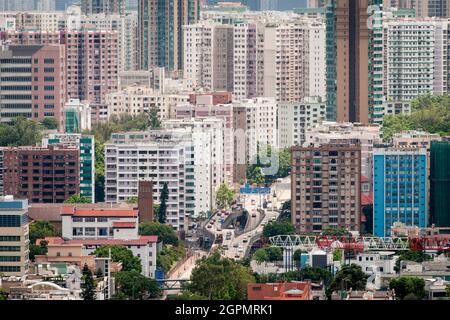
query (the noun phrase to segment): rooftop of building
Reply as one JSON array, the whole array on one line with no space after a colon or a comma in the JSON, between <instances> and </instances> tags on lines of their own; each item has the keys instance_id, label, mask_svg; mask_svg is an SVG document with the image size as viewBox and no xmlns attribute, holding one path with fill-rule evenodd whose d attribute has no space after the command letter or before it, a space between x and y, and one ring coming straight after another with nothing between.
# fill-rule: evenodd
<instances>
[{"instance_id":1,"label":"rooftop of building","mask_svg":"<svg viewBox=\"0 0 450 320\"><path fill-rule=\"evenodd\" d=\"M136 239L76 239L68 240L61 237L46 237L35 242L39 245L42 240L47 241L49 245L57 244L62 245L68 245L81 244L84 246L92 246L115 245L122 245L126 246L131 245L144 245L152 243L158 243L158 236L140 236Z\"/></svg>"},{"instance_id":2,"label":"rooftop of building","mask_svg":"<svg viewBox=\"0 0 450 320\"><path fill-rule=\"evenodd\" d=\"M123 209L101 208L78 208L73 205L71 206L63 206L61 209L61 215L63 216L68 215L76 217L138 217L138 210L134 209Z\"/></svg>"},{"instance_id":3,"label":"rooftop of building","mask_svg":"<svg viewBox=\"0 0 450 320\"><path fill-rule=\"evenodd\" d=\"M14 199L14 196L10 195L5 195L7 196L0 196L0 210L6 210L23 209L27 209L28 207L28 200L26 199Z\"/></svg>"}]
</instances>

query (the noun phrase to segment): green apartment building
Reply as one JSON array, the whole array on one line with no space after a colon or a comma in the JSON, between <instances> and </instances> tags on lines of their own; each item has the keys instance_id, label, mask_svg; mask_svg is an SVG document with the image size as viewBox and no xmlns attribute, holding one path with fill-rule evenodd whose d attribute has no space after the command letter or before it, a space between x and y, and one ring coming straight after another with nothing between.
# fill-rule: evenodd
<instances>
[{"instance_id":1,"label":"green apartment building","mask_svg":"<svg viewBox=\"0 0 450 320\"><path fill-rule=\"evenodd\" d=\"M450 141L432 141L430 149L430 212L431 224L433 224L437 227L450 227L450 161Z\"/></svg>"},{"instance_id":2,"label":"green apartment building","mask_svg":"<svg viewBox=\"0 0 450 320\"><path fill-rule=\"evenodd\" d=\"M62 144L65 146L77 147L80 151L80 195L89 199L93 204L95 200L95 147L94 136L77 134L63 133L58 133L56 134L51 134L46 138L43 139L43 144L46 148L47 145Z\"/></svg>"}]
</instances>

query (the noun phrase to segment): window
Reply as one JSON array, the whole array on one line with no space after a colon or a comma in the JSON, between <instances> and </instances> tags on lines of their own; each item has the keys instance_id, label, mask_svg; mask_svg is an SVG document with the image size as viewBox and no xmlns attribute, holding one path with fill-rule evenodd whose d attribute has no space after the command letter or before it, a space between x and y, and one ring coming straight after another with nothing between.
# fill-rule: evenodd
<instances>
[{"instance_id":1,"label":"window","mask_svg":"<svg viewBox=\"0 0 450 320\"><path fill-rule=\"evenodd\" d=\"M97 222L107 222L108 220L108 218L103 217L99 217L98 219L97 217Z\"/></svg>"},{"instance_id":2,"label":"window","mask_svg":"<svg viewBox=\"0 0 450 320\"><path fill-rule=\"evenodd\" d=\"M20 252L20 246L0 246L0 252Z\"/></svg>"},{"instance_id":3,"label":"window","mask_svg":"<svg viewBox=\"0 0 450 320\"><path fill-rule=\"evenodd\" d=\"M85 220L85 222L95 222L95 218L91 217L86 217Z\"/></svg>"},{"instance_id":4,"label":"window","mask_svg":"<svg viewBox=\"0 0 450 320\"><path fill-rule=\"evenodd\" d=\"M5 242L16 242L20 241L20 236L0 236L0 242L4 241Z\"/></svg>"},{"instance_id":5,"label":"window","mask_svg":"<svg viewBox=\"0 0 450 320\"><path fill-rule=\"evenodd\" d=\"M73 228L73 236L83 236L83 228L79 228L79 227L77 228Z\"/></svg>"},{"instance_id":6,"label":"window","mask_svg":"<svg viewBox=\"0 0 450 320\"><path fill-rule=\"evenodd\" d=\"M20 266L0 266L0 272L20 272Z\"/></svg>"},{"instance_id":7,"label":"window","mask_svg":"<svg viewBox=\"0 0 450 320\"><path fill-rule=\"evenodd\" d=\"M95 228L89 227L87 228L85 228L85 236L95 236L96 232L95 234Z\"/></svg>"},{"instance_id":8,"label":"window","mask_svg":"<svg viewBox=\"0 0 450 320\"><path fill-rule=\"evenodd\" d=\"M79 217L73 217L72 221L73 219L73 222L82 222L83 220L83 218Z\"/></svg>"},{"instance_id":9,"label":"window","mask_svg":"<svg viewBox=\"0 0 450 320\"><path fill-rule=\"evenodd\" d=\"M98 228L98 235L101 236L108 236L108 228Z\"/></svg>"}]
</instances>

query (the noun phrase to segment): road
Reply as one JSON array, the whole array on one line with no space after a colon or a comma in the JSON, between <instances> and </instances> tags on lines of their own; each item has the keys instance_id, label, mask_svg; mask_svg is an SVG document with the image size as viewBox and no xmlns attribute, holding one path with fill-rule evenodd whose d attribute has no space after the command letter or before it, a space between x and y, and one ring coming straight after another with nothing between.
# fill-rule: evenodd
<instances>
[{"instance_id":1,"label":"road","mask_svg":"<svg viewBox=\"0 0 450 320\"><path fill-rule=\"evenodd\" d=\"M279 210L284 202L290 199L290 176L272 185L272 191L270 195L260 195L256 194L248 195L239 195L239 198L244 207L249 213L248 221L246 230L249 231L237 236L235 234L234 229L228 229L222 230L220 227L220 217L214 217L216 221L210 230L217 235L222 234L223 238L223 246L229 248L223 251L223 256L233 259L243 259L246 251L247 251L250 239L255 236L262 235L264 226L269 222L278 218L279 212L274 210ZM264 218L261 217L261 213L257 209L262 207L264 200L271 202L268 208L263 210L266 212ZM227 240L227 233L229 238ZM274 198L274 192L276 196Z\"/></svg>"}]
</instances>

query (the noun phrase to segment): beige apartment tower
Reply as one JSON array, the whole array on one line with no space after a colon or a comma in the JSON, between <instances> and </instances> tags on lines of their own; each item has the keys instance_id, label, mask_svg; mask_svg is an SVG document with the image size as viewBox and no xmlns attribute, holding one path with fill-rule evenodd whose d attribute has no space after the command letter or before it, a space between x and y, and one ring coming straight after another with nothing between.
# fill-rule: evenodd
<instances>
[{"instance_id":1,"label":"beige apartment tower","mask_svg":"<svg viewBox=\"0 0 450 320\"><path fill-rule=\"evenodd\" d=\"M313 145L306 147L292 147L292 166L291 177L292 221L298 233L319 233L328 228L345 228L350 231L360 231L360 214L361 208L360 204L361 164L361 148L359 144L349 144L331 144Z\"/></svg>"}]
</instances>

